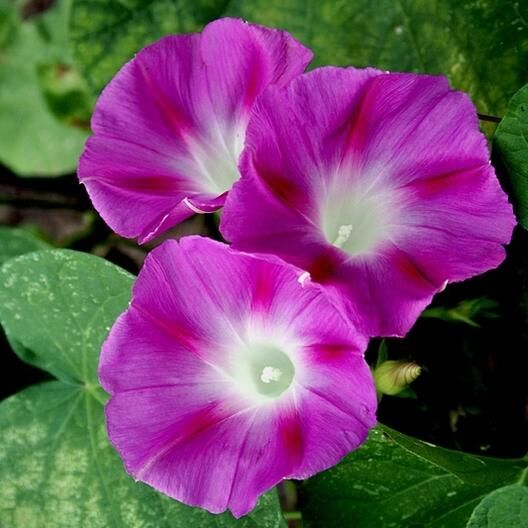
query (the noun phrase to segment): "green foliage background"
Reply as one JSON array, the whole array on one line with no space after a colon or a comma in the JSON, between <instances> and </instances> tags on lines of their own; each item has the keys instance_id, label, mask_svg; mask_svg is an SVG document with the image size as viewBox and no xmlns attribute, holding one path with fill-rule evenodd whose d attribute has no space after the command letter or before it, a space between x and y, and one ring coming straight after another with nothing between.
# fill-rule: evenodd
<instances>
[{"instance_id":1,"label":"green foliage background","mask_svg":"<svg viewBox=\"0 0 528 528\"><path fill-rule=\"evenodd\" d=\"M378 67L382 69L447 75L453 87L470 93L480 113L503 118L493 139L494 155L524 227L528 227L528 88L523 86L528 80L528 2L500 0L135 0L59 0L47 11L30 17L24 16L26 1L0 0L0 162L20 177L54 177L72 173L89 130L89 117L97 96L118 69L141 48L166 34L199 31L207 22L226 15L285 29L315 51L314 67L326 64ZM100 346L116 316L126 307L133 277L105 260L79 252L46 249L49 245L25 230L0 228L0 321L14 351L24 361L46 371L54 380L31 387L0 403L0 524L1 528L76 527L202 527L286 527L275 490L264 496L253 513L237 522L228 514L217 516L173 502L127 476L105 435L103 408L106 396L97 381L96 368ZM434 447L382 426L373 431L366 445L332 469L300 485L302 517L307 527L390 527L503 528L528 526L528 460L490 459ZM435 308L428 316L475 324L461 308L458 312ZM486 131L493 136L494 127L487 125Z\"/></svg>"}]
</instances>

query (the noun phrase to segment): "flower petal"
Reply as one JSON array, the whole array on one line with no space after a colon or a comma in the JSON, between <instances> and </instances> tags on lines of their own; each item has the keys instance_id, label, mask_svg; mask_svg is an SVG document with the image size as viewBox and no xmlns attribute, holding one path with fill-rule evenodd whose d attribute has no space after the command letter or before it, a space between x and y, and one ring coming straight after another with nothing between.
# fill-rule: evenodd
<instances>
[{"instance_id":1,"label":"flower petal","mask_svg":"<svg viewBox=\"0 0 528 528\"><path fill-rule=\"evenodd\" d=\"M285 85L304 70L313 57L312 52L299 43L286 32L248 23L238 19L223 18L204 27L201 38L201 52L207 71L208 88L211 104L217 118L222 122L235 122L240 119L246 120L257 97L269 84Z\"/></svg>"},{"instance_id":2,"label":"flower petal","mask_svg":"<svg viewBox=\"0 0 528 528\"><path fill-rule=\"evenodd\" d=\"M475 110L467 95L450 90L446 78L422 75L383 73L373 70L323 68L295 78L286 88L271 87L258 100L247 131L247 146L240 165L242 176L227 198L220 231L239 250L274 254L310 273L312 280L319 282L361 331L371 336L405 334L436 292L448 281L462 280L497 266L504 258L503 244L508 243L515 223L511 208L489 164L489 153L484 136L480 133Z\"/></svg>"},{"instance_id":3,"label":"flower petal","mask_svg":"<svg viewBox=\"0 0 528 528\"><path fill-rule=\"evenodd\" d=\"M244 177L235 184L232 190L227 212L222 218L221 231L230 240L241 235L249 239L258 234L268 236L268 230L263 231L259 228L265 217L286 232L312 224L318 225L320 197L340 162L348 133L349 121L353 119L370 80L381 72L371 69L359 70L325 67L313 71L300 77L283 90L270 88L257 103L247 131L246 146L240 168ZM263 207L255 207L254 203L263 199L267 200ZM272 227L270 234L275 234L277 230ZM242 218L237 215L238 209L243 214ZM294 216L298 222L292 224Z\"/></svg>"},{"instance_id":4,"label":"flower petal","mask_svg":"<svg viewBox=\"0 0 528 528\"><path fill-rule=\"evenodd\" d=\"M479 124L475 108L466 94L450 90L446 77L398 73L390 73L374 78L369 85L367 95L363 98L352 129L345 146L347 166L369 177L374 176L383 180L385 184L394 187L411 182L483 165L489 162L489 154L485 138L479 130Z\"/></svg>"},{"instance_id":5,"label":"flower petal","mask_svg":"<svg viewBox=\"0 0 528 528\"><path fill-rule=\"evenodd\" d=\"M118 319L103 347L99 370L100 381L112 397L106 409L109 437L124 460L128 472L177 500L218 513L229 508L238 518L252 509L259 496L285 478L303 478L334 464L363 441L375 421L376 397L372 377L362 355L367 342L340 314L315 283L299 281L300 270L273 257L260 258L234 251L225 245L199 237L185 237L179 242L167 241L149 255L135 285L130 308ZM274 376L259 378L263 387L286 372L272 368L276 358L292 366L291 379L280 392L255 394L249 371L242 368L255 350L267 343L259 359Z\"/></svg>"},{"instance_id":6,"label":"flower petal","mask_svg":"<svg viewBox=\"0 0 528 528\"><path fill-rule=\"evenodd\" d=\"M212 212L223 206L226 193L239 176L237 167L238 157L243 147L249 112L256 97L270 84L282 85L304 70L313 55L287 33L245 23L241 20L223 19L209 24L201 34L166 37L140 51L137 56L122 68L99 97L92 120L93 135L87 143L79 164L78 176L86 186L95 207L112 229L124 236L137 238L143 243L191 215L200 212Z\"/></svg>"},{"instance_id":7,"label":"flower petal","mask_svg":"<svg viewBox=\"0 0 528 528\"><path fill-rule=\"evenodd\" d=\"M416 180L408 187L413 196L409 204L409 212L402 235L395 241L402 250L413 256L417 266L426 270L435 283L458 281L484 272L499 265L505 259L505 250L503 245L509 243L512 231L516 223L506 196L499 187L493 167L487 163L486 165L456 172L425 180Z\"/></svg>"}]
</instances>

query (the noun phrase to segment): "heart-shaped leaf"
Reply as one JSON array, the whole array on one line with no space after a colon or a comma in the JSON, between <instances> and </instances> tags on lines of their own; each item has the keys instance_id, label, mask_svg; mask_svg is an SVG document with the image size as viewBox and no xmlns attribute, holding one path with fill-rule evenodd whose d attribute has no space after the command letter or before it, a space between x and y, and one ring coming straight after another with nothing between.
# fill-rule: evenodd
<instances>
[{"instance_id":1,"label":"heart-shaped leaf","mask_svg":"<svg viewBox=\"0 0 528 528\"><path fill-rule=\"evenodd\" d=\"M0 320L17 353L25 360L52 373L58 380L29 388L0 403L0 523L3 528L186 528L190 526L208 527L277 528L285 526L275 491L262 497L256 509L247 516L237 521L229 514L214 516L203 510L187 507L160 494L126 474L121 461L107 440L103 410L106 395L97 383L96 367L100 348L110 326L127 305L133 277L105 260L87 254L64 250L49 250L32 253L10 260L0 268Z\"/></svg>"},{"instance_id":2,"label":"heart-shaped leaf","mask_svg":"<svg viewBox=\"0 0 528 528\"><path fill-rule=\"evenodd\" d=\"M304 486L305 496L303 515L308 527L323 527L328 528L350 526L358 528L420 527L427 528L464 528L475 507L491 492L498 488L518 481L527 470L528 460L503 460L481 457L445 449L425 443L381 426L372 432L367 443L357 451L348 456L341 464L307 481Z\"/></svg>"}]
</instances>

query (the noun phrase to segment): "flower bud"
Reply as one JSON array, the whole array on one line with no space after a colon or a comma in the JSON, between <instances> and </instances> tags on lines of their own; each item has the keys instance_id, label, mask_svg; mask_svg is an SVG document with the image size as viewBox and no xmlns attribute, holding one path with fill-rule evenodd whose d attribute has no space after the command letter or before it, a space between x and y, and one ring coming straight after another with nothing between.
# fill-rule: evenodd
<instances>
[{"instance_id":1,"label":"flower bud","mask_svg":"<svg viewBox=\"0 0 528 528\"><path fill-rule=\"evenodd\" d=\"M403 360L389 360L383 362L376 367L373 373L377 391L382 394L391 395L395 395L403 391L407 386L418 378L422 371L422 367L414 362Z\"/></svg>"}]
</instances>

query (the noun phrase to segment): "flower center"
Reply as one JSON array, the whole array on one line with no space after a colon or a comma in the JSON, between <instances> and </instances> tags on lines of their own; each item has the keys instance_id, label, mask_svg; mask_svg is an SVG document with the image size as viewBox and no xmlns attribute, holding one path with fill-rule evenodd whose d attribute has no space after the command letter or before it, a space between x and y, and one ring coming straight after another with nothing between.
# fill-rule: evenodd
<instances>
[{"instance_id":1,"label":"flower center","mask_svg":"<svg viewBox=\"0 0 528 528\"><path fill-rule=\"evenodd\" d=\"M254 387L260 395L272 397L277 397L285 391L290 386L294 376L295 371L294 366L290 359L284 352L272 345L260 344L253 345L249 351L248 358L250 365L251 375Z\"/></svg>"},{"instance_id":2,"label":"flower center","mask_svg":"<svg viewBox=\"0 0 528 528\"><path fill-rule=\"evenodd\" d=\"M255 343L242 350L237 355L236 367L233 373L235 379L246 392L258 398L277 398L291 386L295 373L295 368L289 356L279 348L272 344L266 343Z\"/></svg>"},{"instance_id":3,"label":"flower center","mask_svg":"<svg viewBox=\"0 0 528 528\"><path fill-rule=\"evenodd\" d=\"M336 239L333 243L334 246L341 248L349 239L353 229L353 227L350 223L346 225L341 225L338 230Z\"/></svg>"},{"instance_id":4,"label":"flower center","mask_svg":"<svg viewBox=\"0 0 528 528\"><path fill-rule=\"evenodd\" d=\"M320 209L320 226L327 241L351 255L361 255L375 250L381 243L389 238L392 230L392 225L395 215L395 195L388 190L373 186L364 190L354 187L343 185L342 189L335 186L328 191Z\"/></svg>"},{"instance_id":5,"label":"flower center","mask_svg":"<svg viewBox=\"0 0 528 528\"><path fill-rule=\"evenodd\" d=\"M269 383L279 381L282 376L282 372L280 369L269 366L265 366L260 376L260 380L264 383Z\"/></svg>"}]
</instances>

